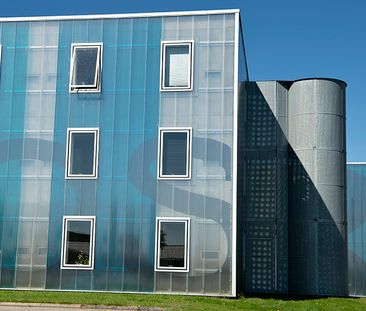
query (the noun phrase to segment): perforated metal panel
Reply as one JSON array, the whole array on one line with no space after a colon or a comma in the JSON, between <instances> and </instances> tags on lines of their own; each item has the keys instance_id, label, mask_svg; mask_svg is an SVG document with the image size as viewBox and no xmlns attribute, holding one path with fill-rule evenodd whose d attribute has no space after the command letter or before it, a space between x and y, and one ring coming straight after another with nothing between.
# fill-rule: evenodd
<instances>
[{"instance_id":1,"label":"perforated metal panel","mask_svg":"<svg viewBox=\"0 0 366 311\"><path fill-rule=\"evenodd\" d=\"M242 105L243 125L241 133L244 143L241 149L241 156L242 165L238 169L243 178L242 183L243 193L239 194L239 200L242 214L241 225L244 236L243 242L244 248L243 274L244 290L251 292L287 292L287 197L287 155L286 124L287 98L286 89L280 84L276 82L261 82L247 84L248 100ZM277 119L283 118L279 123Z\"/></svg>"},{"instance_id":2,"label":"perforated metal panel","mask_svg":"<svg viewBox=\"0 0 366 311\"><path fill-rule=\"evenodd\" d=\"M297 293L323 295L343 295L347 294L346 277L345 187L344 96L345 84L340 81L320 79L292 82L250 82L242 87L247 93L247 100L242 99L240 114L241 125L239 134L240 140L243 144L240 148L239 180L240 190L238 197L241 216L239 229L244 259L241 263L244 291Z\"/></svg>"},{"instance_id":3,"label":"perforated metal panel","mask_svg":"<svg viewBox=\"0 0 366 311\"><path fill-rule=\"evenodd\" d=\"M289 153L290 159L289 200L289 287L294 292L307 294L330 295L347 295L347 280L346 231L345 186L345 120L344 116L345 108L345 83L340 81L321 79L311 79L294 82L289 91Z\"/></svg>"}]
</instances>

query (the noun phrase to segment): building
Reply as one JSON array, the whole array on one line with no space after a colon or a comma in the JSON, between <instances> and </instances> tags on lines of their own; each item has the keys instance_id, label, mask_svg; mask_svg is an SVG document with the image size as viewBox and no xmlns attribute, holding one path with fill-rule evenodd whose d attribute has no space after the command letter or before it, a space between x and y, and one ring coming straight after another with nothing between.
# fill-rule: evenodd
<instances>
[{"instance_id":1,"label":"building","mask_svg":"<svg viewBox=\"0 0 366 311\"><path fill-rule=\"evenodd\" d=\"M366 227L365 198L364 200L365 190L366 162L351 162L347 164L347 213L348 235L348 262L349 294L353 296L366 296L366 286L365 282L366 278L366 257L365 253L366 247Z\"/></svg>"},{"instance_id":2,"label":"building","mask_svg":"<svg viewBox=\"0 0 366 311\"><path fill-rule=\"evenodd\" d=\"M0 287L60 290L179 293L204 295L235 296L241 291L341 295L347 295L345 212L345 83L339 80L311 79L296 81L249 82L239 10L214 11L112 15L17 18L0 18L1 69L0 92L0 246Z\"/></svg>"},{"instance_id":3,"label":"building","mask_svg":"<svg viewBox=\"0 0 366 311\"><path fill-rule=\"evenodd\" d=\"M319 295L347 295L347 236L346 232L345 175L346 152L345 135L345 83L338 80L314 78L296 81L248 82L246 96L240 106L242 111L239 116L240 158L238 169L239 182L238 191L239 238L238 245L243 245L242 259L244 268L243 291L289 293Z\"/></svg>"}]
</instances>

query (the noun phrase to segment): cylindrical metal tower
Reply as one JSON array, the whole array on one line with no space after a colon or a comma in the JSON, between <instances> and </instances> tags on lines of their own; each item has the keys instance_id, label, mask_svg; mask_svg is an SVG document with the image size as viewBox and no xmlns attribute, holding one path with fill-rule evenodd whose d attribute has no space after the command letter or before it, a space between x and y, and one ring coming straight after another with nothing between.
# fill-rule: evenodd
<instances>
[{"instance_id":1,"label":"cylindrical metal tower","mask_svg":"<svg viewBox=\"0 0 366 311\"><path fill-rule=\"evenodd\" d=\"M346 156L345 133L345 91L346 85L343 81L328 79L307 79L294 82L289 91L289 107L288 111L289 133L289 260L289 291L301 293L321 295L347 295L347 258L345 180Z\"/></svg>"}]
</instances>

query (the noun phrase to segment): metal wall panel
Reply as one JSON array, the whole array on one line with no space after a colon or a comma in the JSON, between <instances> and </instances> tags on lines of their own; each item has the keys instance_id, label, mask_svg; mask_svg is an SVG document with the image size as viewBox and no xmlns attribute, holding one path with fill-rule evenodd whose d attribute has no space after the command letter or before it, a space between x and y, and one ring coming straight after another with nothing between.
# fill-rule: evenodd
<instances>
[{"instance_id":1,"label":"metal wall panel","mask_svg":"<svg viewBox=\"0 0 366 311\"><path fill-rule=\"evenodd\" d=\"M249 292L277 292L286 293L288 288L287 275L288 258L287 233L288 190L287 185L288 176L287 108L287 88L280 83L271 80L270 82L251 82L247 84L247 102L241 102L242 108L241 121L242 125L240 132L241 140L239 172L242 177L239 193L240 224L239 231L244 235L242 252L244 256L243 267L243 290Z\"/></svg>"},{"instance_id":2,"label":"metal wall panel","mask_svg":"<svg viewBox=\"0 0 366 311\"><path fill-rule=\"evenodd\" d=\"M241 248L244 258L242 263L243 291L296 293L322 295L347 295L346 259L345 160L345 120L344 116L345 94L345 82L321 79L314 79L294 82L250 82L242 86L247 92L247 100L241 103L239 141L243 144L240 148L239 177L239 232Z\"/></svg>"}]
</instances>

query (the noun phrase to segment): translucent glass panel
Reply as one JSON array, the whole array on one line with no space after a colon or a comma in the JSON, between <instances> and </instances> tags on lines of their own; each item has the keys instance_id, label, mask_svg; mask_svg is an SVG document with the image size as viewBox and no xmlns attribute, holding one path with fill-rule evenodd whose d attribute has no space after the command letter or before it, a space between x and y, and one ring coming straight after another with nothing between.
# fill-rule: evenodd
<instances>
[{"instance_id":1,"label":"translucent glass panel","mask_svg":"<svg viewBox=\"0 0 366 311\"><path fill-rule=\"evenodd\" d=\"M16 285L17 287L21 287L44 288L45 280L45 270L47 250L48 232L48 221L44 220L39 220L35 221L31 219L22 218L19 223L17 255Z\"/></svg>"},{"instance_id":2,"label":"translucent glass panel","mask_svg":"<svg viewBox=\"0 0 366 311\"><path fill-rule=\"evenodd\" d=\"M57 57L57 48L52 46L53 47L43 47L35 46L30 49L29 54L29 65L27 77L27 88L31 91L49 90L50 91L55 89L56 79Z\"/></svg>"},{"instance_id":3,"label":"translucent glass panel","mask_svg":"<svg viewBox=\"0 0 366 311\"><path fill-rule=\"evenodd\" d=\"M38 86L33 89L35 91L27 94L27 102L25 124L24 126L26 130L34 132L53 132L54 120L55 95L52 90L51 86L47 86L47 89L43 90L38 88Z\"/></svg>"},{"instance_id":4,"label":"translucent glass panel","mask_svg":"<svg viewBox=\"0 0 366 311\"><path fill-rule=\"evenodd\" d=\"M27 219L32 218L42 220L42 221L47 219L49 213L50 197L50 181L46 178L30 177L26 176L22 181L22 197L20 210L20 214L21 218Z\"/></svg>"},{"instance_id":5,"label":"translucent glass panel","mask_svg":"<svg viewBox=\"0 0 366 311\"><path fill-rule=\"evenodd\" d=\"M177 219L158 219L157 224L157 230L156 234L157 238L157 248L156 269L160 271L188 271L189 267L188 268L189 232L189 220L176 218Z\"/></svg>"},{"instance_id":6,"label":"translucent glass panel","mask_svg":"<svg viewBox=\"0 0 366 311\"><path fill-rule=\"evenodd\" d=\"M172 28L167 23L162 30L162 18L121 19L23 23L2 25L1 42L7 62L2 64L2 75L8 77L1 84L1 141L4 148L0 156L8 159L0 167L7 177L1 180L0 196L4 202L2 232L7 238L2 241L2 263L1 286L37 287L71 290L166 291L231 295L232 226L232 177L233 57L233 34L226 27L233 24L234 15L212 17L202 16L172 18ZM193 256L192 273L154 272L155 231L156 211L164 216L190 216L198 250L188 254L187 259ZM159 125L166 127L192 127L194 135L192 141L194 178L189 181L164 181L157 186L158 145ZM88 271L60 270L62 259L62 219L64 215L95 215L98 220L96 235L95 269ZM192 92L160 92L161 40L190 40L195 42L195 59L202 59L193 71L195 88ZM86 128L100 128L100 157L97 180L65 180L67 128ZM89 94L70 94L70 48L74 42L103 42L103 93ZM202 47L219 45L217 53ZM224 60L216 55L225 55Z\"/></svg>"},{"instance_id":7,"label":"translucent glass panel","mask_svg":"<svg viewBox=\"0 0 366 311\"><path fill-rule=\"evenodd\" d=\"M156 209L157 158L158 142L158 120L160 85L161 18L139 18L137 19L123 19L64 21L60 23L60 42L58 62L54 142L60 152L54 152L54 163L52 173L52 187L49 238L47 261L47 288L55 289L150 292L154 291L154 265ZM96 216L94 266L94 270L61 269L62 219L64 215ZM103 87L101 93L85 94L73 94L68 92L70 60L70 47L73 42L103 42ZM67 128L99 128L99 144L98 179L90 180L65 179L65 154L67 142Z\"/></svg>"},{"instance_id":8,"label":"translucent glass panel","mask_svg":"<svg viewBox=\"0 0 366 311\"><path fill-rule=\"evenodd\" d=\"M75 217L69 217L65 216L63 224L63 244L62 267L64 269L93 269L94 248L95 224L95 217L85 217L81 218Z\"/></svg>"},{"instance_id":9,"label":"translucent glass panel","mask_svg":"<svg viewBox=\"0 0 366 311\"><path fill-rule=\"evenodd\" d=\"M23 155L23 176L33 177L38 176L51 178L52 158L53 152L52 148L53 144L53 137L52 133L42 132L33 132L27 131L24 136Z\"/></svg>"},{"instance_id":10,"label":"translucent glass panel","mask_svg":"<svg viewBox=\"0 0 366 311\"><path fill-rule=\"evenodd\" d=\"M97 178L98 155L99 135L99 129L68 129L68 144L67 151L68 149L66 166L67 168L67 177L70 178Z\"/></svg>"},{"instance_id":11,"label":"translucent glass panel","mask_svg":"<svg viewBox=\"0 0 366 311\"><path fill-rule=\"evenodd\" d=\"M192 150L191 179L178 181L174 180L158 180L157 215L161 217L191 217L191 237L189 273L155 272L155 290L167 292L200 293L207 293L219 295L230 295L232 287L232 230L233 166L232 159L234 114L234 37L234 15L163 17L163 41L194 41L193 87L192 92L162 92L160 100L159 127L192 127Z\"/></svg>"},{"instance_id":12,"label":"translucent glass panel","mask_svg":"<svg viewBox=\"0 0 366 311\"><path fill-rule=\"evenodd\" d=\"M70 84L70 91L100 91L101 50L102 46L100 45L73 45L72 48L71 71Z\"/></svg>"},{"instance_id":13,"label":"translucent glass panel","mask_svg":"<svg viewBox=\"0 0 366 311\"><path fill-rule=\"evenodd\" d=\"M185 178L190 178L191 154L191 129L160 129L159 140L160 138L160 144L159 148L160 152L159 167L159 178L170 178L174 179Z\"/></svg>"},{"instance_id":14,"label":"translucent glass panel","mask_svg":"<svg viewBox=\"0 0 366 311\"><path fill-rule=\"evenodd\" d=\"M349 294L353 296L366 296L366 223L366 206L365 208L366 200L366 164L347 164L347 210L348 260L348 286Z\"/></svg>"},{"instance_id":15,"label":"translucent glass panel","mask_svg":"<svg viewBox=\"0 0 366 311\"><path fill-rule=\"evenodd\" d=\"M1 202L0 211L0 242L1 260L0 264L1 270L0 287L15 287L16 254L17 250L17 235L18 231L20 199L22 172L21 168L23 147L24 120L25 108L25 78L27 67L28 51L23 47L28 45L29 23L0 23L0 44L2 47L0 101L0 160L0 198Z\"/></svg>"},{"instance_id":16,"label":"translucent glass panel","mask_svg":"<svg viewBox=\"0 0 366 311\"><path fill-rule=\"evenodd\" d=\"M182 90L187 89L191 89L192 81L192 74L193 58L192 54L193 46L193 42L182 42L178 43L162 42L162 51L163 55L162 60L162 90L171 90L178 89Z\"/></svg>"},{"instance_id":17,"label":"translucent glass panel","mask_svg":"<svg viewBox=\"0 0 366 311\"><path fill-rule=\"evenodd\" d=\"M58 53L57 45L58 41L58 22L31 22L29 26L28 54L25 78L25 98L24 131L22 145L22 173L18 230L17 240L18 244L16 254L17 258L15 286L19 287L40 288L45 288L50 203L51 191L51 179L53 152L54 122L56 79Z\"/></svg>"}]
</instances>

